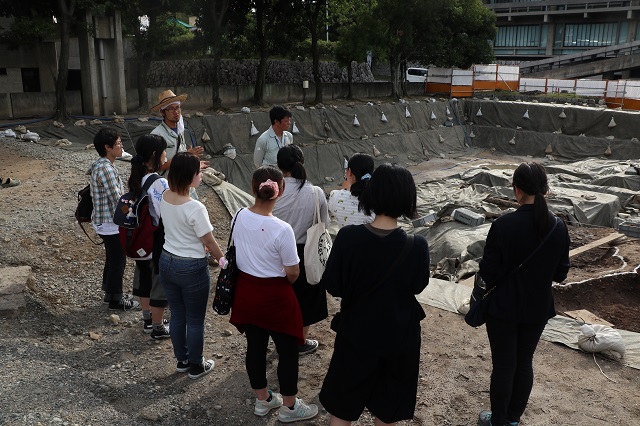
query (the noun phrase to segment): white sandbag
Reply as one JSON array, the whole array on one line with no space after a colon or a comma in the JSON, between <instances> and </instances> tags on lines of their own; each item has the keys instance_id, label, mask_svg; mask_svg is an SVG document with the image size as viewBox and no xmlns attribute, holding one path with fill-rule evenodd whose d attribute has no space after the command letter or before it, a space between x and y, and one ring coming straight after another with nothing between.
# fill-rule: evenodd
<instances>
[{"instance_id":1,"label":"white sandbag","mask_svg":"<svg viewBox=\"0 0 640 426\"><path fill-rule=\"evenodd\" d=\"M8 130L0 131L0 137L11 137L15 138L16 137L16 133L11 129L6 129Z\"/></svg>"},{"instance_id":2,"label":"white sandbag","mask_svg":"<svg viewBox=\"0 0 640 426\"><path fill-rule=\"evenodd\" d=\"M608 326L597 324L583 324L580 329L580 334L578 338L578 346L586 352L599 352L612 351L617 353L623 358L625 351L625 346L624 341L618 331Z\"/></svg>"}]
</instances>

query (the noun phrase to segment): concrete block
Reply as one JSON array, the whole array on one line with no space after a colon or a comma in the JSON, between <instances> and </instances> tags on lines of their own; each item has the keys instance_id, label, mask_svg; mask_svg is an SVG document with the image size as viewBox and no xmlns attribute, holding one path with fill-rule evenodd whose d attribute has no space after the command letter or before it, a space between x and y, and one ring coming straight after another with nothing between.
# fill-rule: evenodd
<instances>
[{"instance_id":1,"label":"concrete block","mask_svg":"<svg viewBox=\"0 0 640 426\"><path fill-rule=\"evenodd\" d=\"M32 278L32 271L30 266L21 266L19 267L10 267L0 269L0 317L15 317L25 310L26 306L26 301L24 297L24 292L28 283Z\"/></svg>"},{"instance_id":2,"label":"concrete block","mask_svg":"<svg viewBox=\"0 0 640 426\"><path fill-rule=\"evenodd\" d=\"M456 208L452 213L453 219L459 222L472 226L478 226L484 223L485 217L484 215L476 213L468 209L464 208Z\"/></svg>"}]
</instances>

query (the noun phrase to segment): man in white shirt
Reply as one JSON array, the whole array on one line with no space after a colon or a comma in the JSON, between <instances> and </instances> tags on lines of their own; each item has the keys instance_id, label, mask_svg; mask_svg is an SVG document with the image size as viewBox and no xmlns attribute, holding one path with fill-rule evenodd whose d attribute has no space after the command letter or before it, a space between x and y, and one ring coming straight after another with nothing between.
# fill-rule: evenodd
<instances>
[{"instance_id":1,"label":"man in white shirt","mask_svg":"<svg viewBox=\"0 0 640 426\"><path fill-rule=\"evenodd\" d=\"M256 167L264 166L268 165L277 167L277 154L279 149L285 146L293 143L293 135L288 131L291 125L291 121L292 113L286 108L279 105L274 105L269 113L272 126L257 139L254 154L254 163Z\"/></svg>"}]
</instances>

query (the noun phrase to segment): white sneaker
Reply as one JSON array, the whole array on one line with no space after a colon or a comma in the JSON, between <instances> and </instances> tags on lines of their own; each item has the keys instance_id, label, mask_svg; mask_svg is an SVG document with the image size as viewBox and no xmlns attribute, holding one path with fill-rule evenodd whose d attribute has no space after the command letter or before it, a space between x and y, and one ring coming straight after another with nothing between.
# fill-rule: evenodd
<instances>
[{"instance_id":1,"label":"white sneaker","mask_svg":"<svg viewBox=\"0 0 640 426\"><path fill-rule=\"evenodd\" d=\"M283 405L279 409L278 420L284 423L288 423L303 420L309 419L315 417L318 413L318 409L317 405L313 404L306 405L301 399L297 398L292 410Z\"/></svg>"},{"instance_id":2,"label":"white sneaker","mask_svg":"<svg viewBox=\"0 0 640 426\"><path fill-rule=\"evenodd\" d=\"M282 395L278 393L274 393L270 390L268 391L271 396L271 401L259 400L256 397L255 403L254 414L260 416L264 416L268 414L271 409L281 407L283 403Z\"/></svg>"}]
</instances>

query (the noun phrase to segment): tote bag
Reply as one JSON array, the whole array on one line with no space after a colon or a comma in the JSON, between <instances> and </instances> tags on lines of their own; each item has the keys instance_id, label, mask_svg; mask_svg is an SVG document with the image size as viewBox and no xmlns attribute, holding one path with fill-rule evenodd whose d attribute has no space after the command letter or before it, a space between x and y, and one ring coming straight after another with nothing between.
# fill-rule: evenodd
<instances>
[{"instance_id":1,"label":"tote bag","mask_svg":"<svg viewBox=\"0 0 640 426\"><path fill-rule=\"evenodd\" d=\"M332 241L324 223L320 219L319 196L316 189L314 188L316 192L313 225L307 231L307 237L304 249L304 264L307 282L313 285L318 284L322 277L332 246Z\"/></svg>"}]
</instances>

